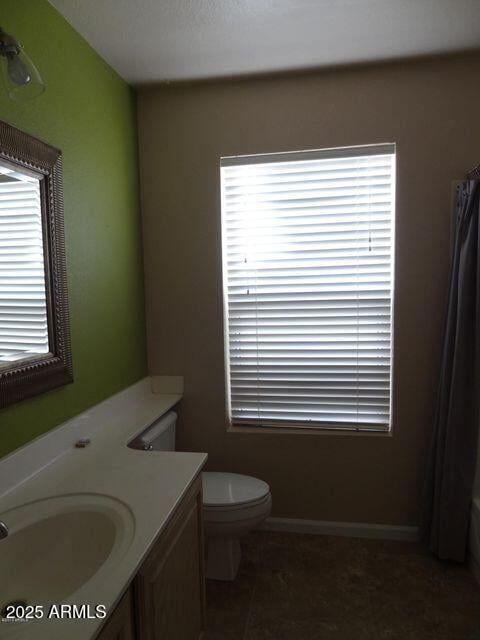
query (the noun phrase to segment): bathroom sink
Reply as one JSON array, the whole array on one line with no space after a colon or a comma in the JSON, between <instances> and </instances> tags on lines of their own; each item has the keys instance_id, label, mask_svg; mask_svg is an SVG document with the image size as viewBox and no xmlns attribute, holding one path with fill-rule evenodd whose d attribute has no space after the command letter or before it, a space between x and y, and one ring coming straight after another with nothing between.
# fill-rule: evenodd
<instances>
[{"instance_id":1,"label":"bathroom sink","mask_svg":"<svg viewBox=\"0 0 480 640\"><path fill-rule=\"evenodd\" d=\"M0 540L0 574L4 579L0 580L0 611L10 602L19 602L36 605L62 602L69 598L90 580L104 572L119 561L129 548L134 534L134 518L128 507L121 502L109 496L93 494L70 494L32 502L0 513L0 520L8 526L8 536Z\"/></svg>"}]
</instances>

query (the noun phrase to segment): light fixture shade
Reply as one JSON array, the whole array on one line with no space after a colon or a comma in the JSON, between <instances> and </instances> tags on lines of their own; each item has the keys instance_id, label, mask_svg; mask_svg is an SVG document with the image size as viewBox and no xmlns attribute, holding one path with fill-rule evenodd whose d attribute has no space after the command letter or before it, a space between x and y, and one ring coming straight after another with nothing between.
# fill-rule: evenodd
<instances>
[{"instance_id":1,"label":"light fixture shade","mask_svg":"<svg viewBox=\"0 0 480 640\"><path fill-rule=\"evenodd\" d=\"M25 52L22 50L17 54L10 54L0 57L4 85L10 98L17 101L22 101L34 98L44 92L45 86L37 69Z\"/></svg>"},{"instance_id":2,"label":"light fixture shade","mask_svg":"<svg viewBox=\"0 0 480 640\"><path fill-rule=\"evenodd\" d=\"M22 47L15 38L6 33L0 28L0 61L3 83L10 98L17 101L22 101L34 98L41 94L45 90L45 86L39 72Z\"/></svg>"}]
</instances>

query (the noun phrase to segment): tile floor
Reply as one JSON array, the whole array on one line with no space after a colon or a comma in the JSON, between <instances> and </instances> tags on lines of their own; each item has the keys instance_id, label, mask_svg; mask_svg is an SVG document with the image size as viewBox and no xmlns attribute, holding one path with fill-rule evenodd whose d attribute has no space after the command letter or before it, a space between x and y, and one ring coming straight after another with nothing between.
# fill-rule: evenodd
<instances>
[{"instance_id":1,"label":"tile floor","mask_svg":"<svg viewBox=\"0 0 480 640\"><path fill-rule=\"evenodd\" d=\"M480 589L469 571L464 567L436 561L417 544L360 539L293 534L257 532L244 539L244 554L239 576L234 583L207 581L207 602L208 630L206 640L480 640Z\"/></svg>"}]
</instances>

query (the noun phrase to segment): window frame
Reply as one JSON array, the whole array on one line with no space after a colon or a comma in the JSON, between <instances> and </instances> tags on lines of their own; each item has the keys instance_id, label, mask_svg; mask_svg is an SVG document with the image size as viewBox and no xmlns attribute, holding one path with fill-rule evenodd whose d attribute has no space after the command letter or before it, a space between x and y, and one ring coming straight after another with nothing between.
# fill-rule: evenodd
<instances>
[{"instance_id":1,"label":"window frame","mask_svg":"<svg viewBox=\"0 0 480 640\"><path fill-rule=\"evenodd\" d=\"M289 433L349 435L347 434L387 436L392 435L394 425L395 333L395 290L396 220L397 144L393 142L295 151L228 156L221 156L219 165L222 268L222 293L224 348L225 402L227 430L234 432L267 433ZM226 241L227 237L226 208L222 176L223 167L288 161L330 158L346 158L390 153L393 157L392 166L392 197L390 259L390 357L389 380L389 422L385 425L364 425L366 424L299 421L286 422L265 420L261 421L245 419L232 419L230 373L228 286L228 277Z\"/></svg>"}]
</instances>

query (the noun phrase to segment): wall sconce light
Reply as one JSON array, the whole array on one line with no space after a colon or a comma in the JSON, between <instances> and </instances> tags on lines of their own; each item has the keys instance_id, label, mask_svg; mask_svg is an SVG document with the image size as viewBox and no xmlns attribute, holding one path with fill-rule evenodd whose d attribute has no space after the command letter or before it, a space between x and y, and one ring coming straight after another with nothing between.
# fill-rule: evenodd
<instances>
[{"instance_id":1,"label":"wall sconce light","mask_svg":"<svg viewBox=\"0 0 480 640\"><path fill-rule=\"evenodd\" d=\"M12 100L21 101L37 97L45 90L45 86L37 69L25 52L21 44L12 36L8 34L0 27L0 62L2 69L2 76L5 87L9 96Z\"/></svg>"}]
</instances>

